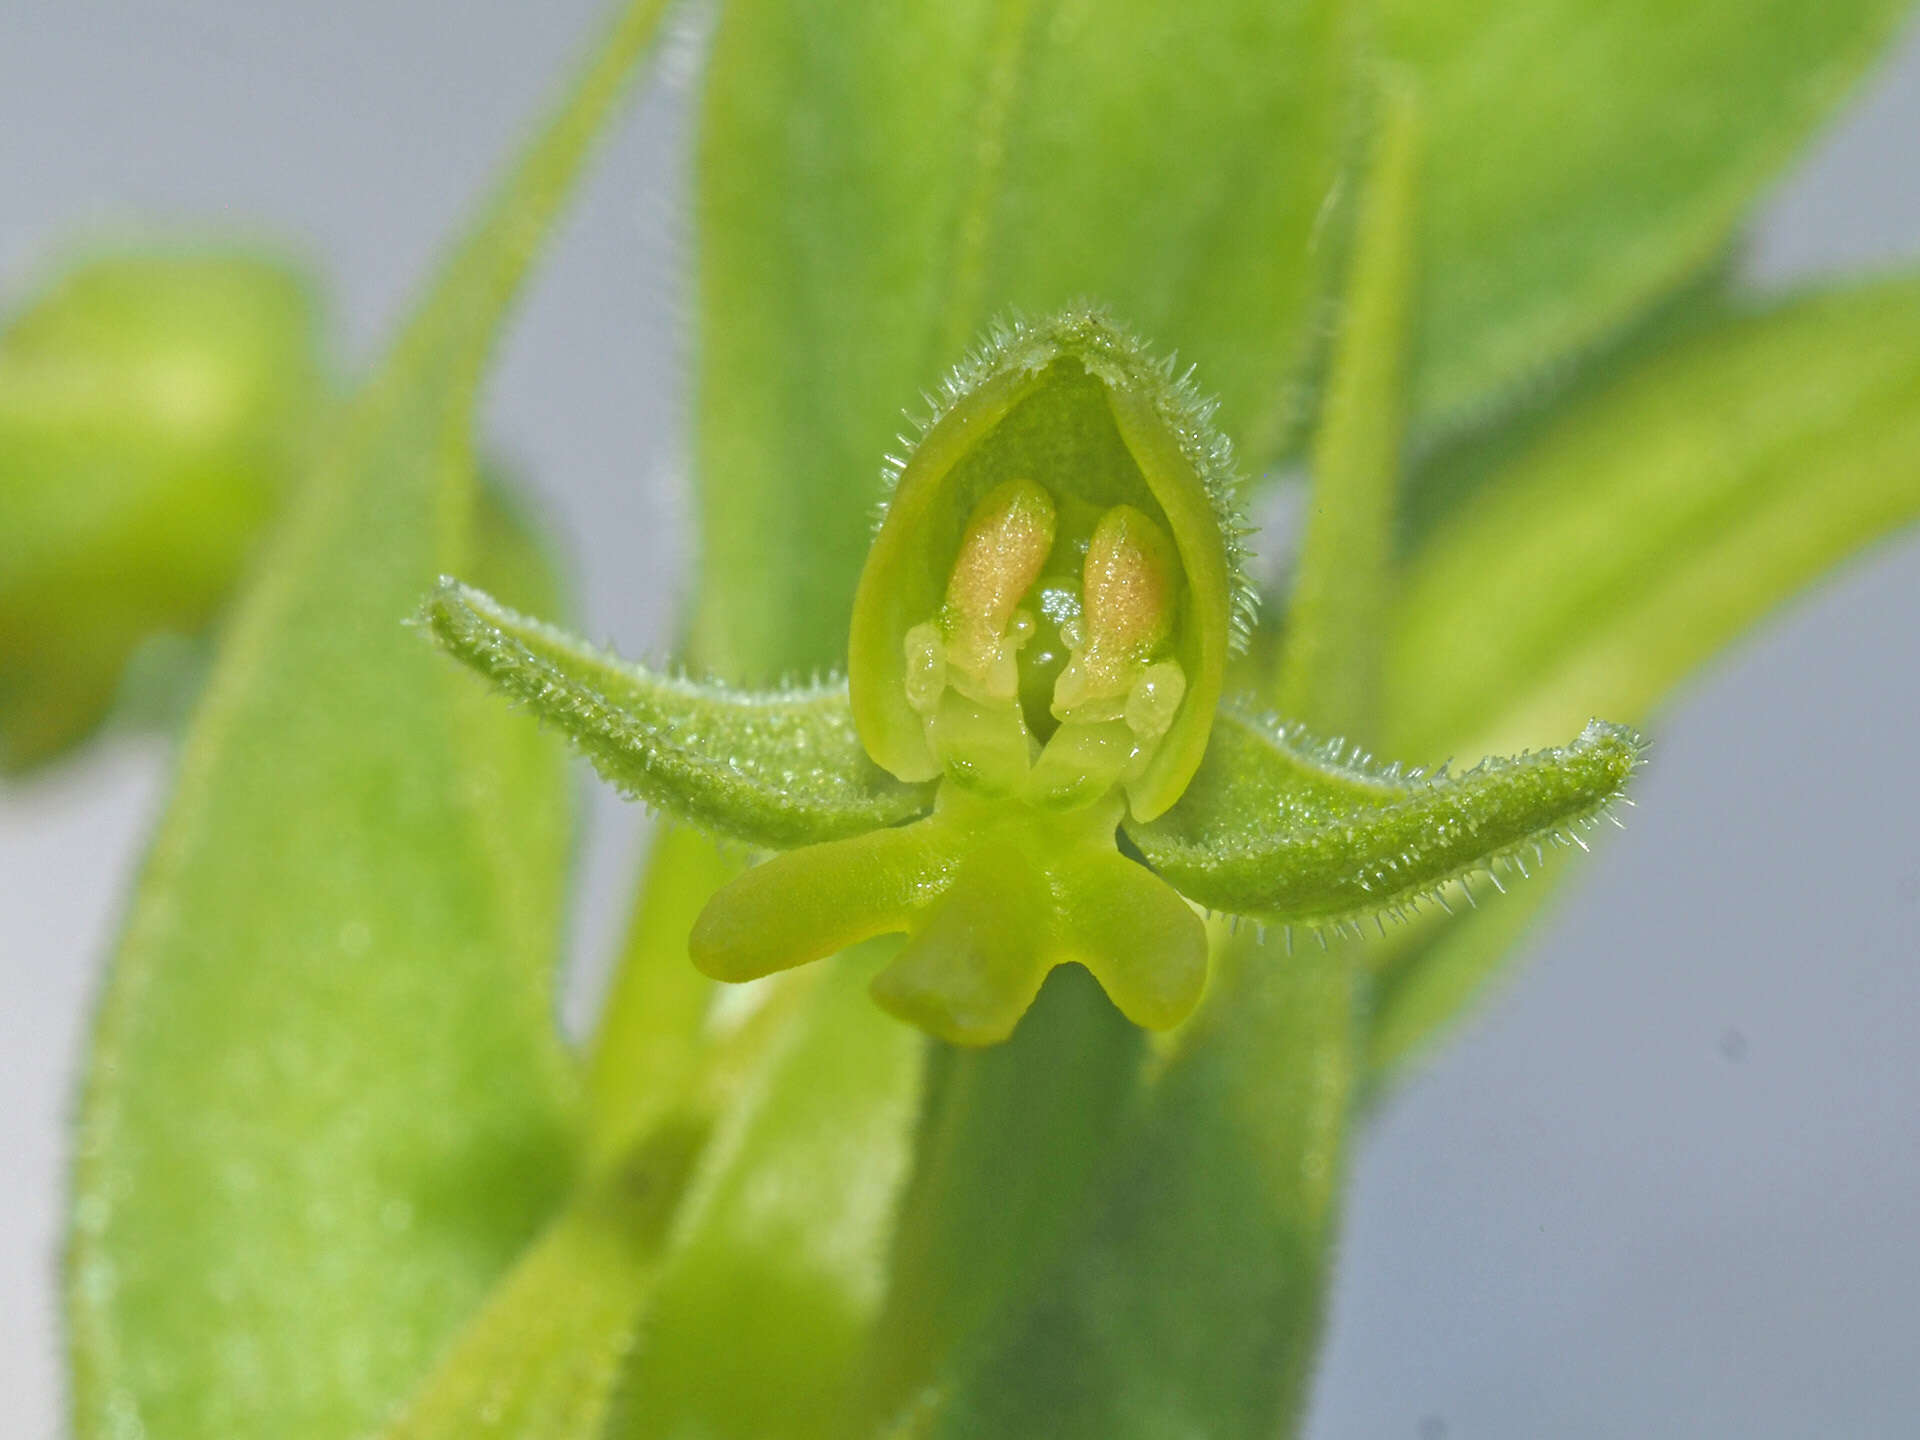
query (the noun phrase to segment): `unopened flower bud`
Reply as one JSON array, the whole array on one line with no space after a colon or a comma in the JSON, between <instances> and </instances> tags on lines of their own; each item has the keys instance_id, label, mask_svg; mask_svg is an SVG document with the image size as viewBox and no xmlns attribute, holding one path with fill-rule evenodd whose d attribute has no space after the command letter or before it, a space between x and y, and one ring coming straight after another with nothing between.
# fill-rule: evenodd
<instances>
[{"instance_id":1,"label":"unopened flower bud","mask_svg":"<svg viewBox=\"0 0 1920 1440\"><path fill-rule=\"evenodd\" d=\"M134 650L155 636L197 632L226 598L255 539L279 503L319 394L313 307L304 281L278 266L244 256L103 258L79 267L10 320L0 340L0 770L17 769L48 757L83 736L107 711Z\"/></svg>"}]
</instances>

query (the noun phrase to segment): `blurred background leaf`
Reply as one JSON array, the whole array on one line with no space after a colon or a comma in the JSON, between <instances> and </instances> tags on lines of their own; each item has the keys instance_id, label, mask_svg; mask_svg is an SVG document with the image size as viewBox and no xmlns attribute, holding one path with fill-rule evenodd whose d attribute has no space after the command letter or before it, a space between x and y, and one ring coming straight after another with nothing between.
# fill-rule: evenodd
<instances>
[{"instance_id":1,"label":"blurred background leaf","mask_svg":"<svg viewBox=\"0 0 1920 1440\"><path fill-rule=\"evenodd\" d=\"M1522 440L1485 446L1465 502L1412 553L1388 642L1389 748L1423 763L1541 744L1595 713L1638 723L1726 645L1840 563L1920 519L1920 280L1901 275L1814 292L1703 323L1639 363L1596 375ZM1388 961L1374 1019L1374 1064L1393 1067L1413 1053L1470 1000L1568 866L1555 864L1548 879L1415 941Z\"/></svg>"},{"instance_id":2,"label":"blurred background leaf","mask_svg":"<svg viewBox=\"0 0 1920 1440\"><path fill-rule=\"evenodd\" d=\"M375 377L330 429L227 634L112 968L79 1117L68 1275L76 1424L81 1435L337 1437L365 1430L400 1399L557 1202L575 1169L576 1075L551 1022L570 827L564 766L556 743L449 667L400 624L440 573L472 564L475 392L504 316L589 146L655 30L660 0L636 0L419 309ZM550 610L554 590L525 562L477 576Z\"/></svg>"},{"instance_id":3,"label":"blurred background leaf","mask_svg":"<svg viewBox=\"0 0 1920 1440\"><path fill-rule=\"evenodd\" d=\"M1545 0L1518 6L1494 0L1385 0L1379 20L1381 48L1416 74L1427 104L1431 174L1423 237L1428 269L1418 321L1413 410L1425 424L1458 427L1622 334L1637 315L1716 260L1762 190L1844 99L1911 10L1907 0L1839 0L1812 6L1793 0L1627 0Z\"/></svg>"},{"instance_id":4,"label":"blurred background leaf","mask_svg":"<svg viewBox=\"0 0 1920 1440\"><path fill-rule=\"evenodd\" d=\"M1599 378L1555 413L1517 454L1493 453L1473 499L1456 510L1411 554L1389 639L1387 747L1422 762L1539 744L1596 713L1634 722L1701 662L1837 562L1920 517L1920 282L1900 277L1841 287L1735 313L1669 345L1637 366Z\"/></svg>"}]
</instances>

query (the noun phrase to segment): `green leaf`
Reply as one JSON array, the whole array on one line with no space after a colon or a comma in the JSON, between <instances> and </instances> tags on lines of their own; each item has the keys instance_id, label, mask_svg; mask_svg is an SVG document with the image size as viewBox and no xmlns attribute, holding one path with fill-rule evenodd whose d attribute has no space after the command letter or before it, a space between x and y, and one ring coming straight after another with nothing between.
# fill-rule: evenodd
<instances>
[{"instance_id":1,"label":"green leaf","mask_svg":"<svg viewBox=\"0 0 1920 1440\"><path fill-rule=\"evenodd\" d=\"M618 1159L678 1102L706 1047L705 1021L715 997L713 984L688 961L688 936L698 914L719 887L739 873L742 863L701 832L687 828L664 828L656 832L608 994L594 1033L586 1077L588 1165L594 1171Z\"/></svg>"},{"instance_id":2,"label":"green leaf","mask_svg":"<svg viewBox=\"0 0 1920 1440\"><path fill-rule=\"evenodd\" d=\"M79 1121L68 1293L79 1435L339 1440L376 1424L417 1380L550 1210L572 1167L576 1076L553 1031L551 987L568 831L562 757L529 724L433 660L400 624L439 571L467 563L474 394L506 309L584 157L656 27L658 0L632 5L316 461L242 600L186 745L175 793L140 881L99 1017Z\"/></svg>"},{"instance_id":3,"label":"green leaf","mask_svg":"<svg viewBox=\"0 0 1920 1440\"><path fill-rule=\"evenodd\" d=\"M1486 984L1561 892L1561 882L1575 867L1552 865L1500 902L1421 926L1380 963L1370 993L1366 1063L1370 1086L1377 1089L1420 1055L1445 1026L1479 998Z\"/></svg>"},{"instance_id":4,"label":"green leaf","mask_svg":"<svg viewBox=\"0 0 1920 1440\"><path fill-rule=\"evenodd\" d=\"M81 264L12 320L0 342L0 770L16 770L49 757L90 730L106 711L133 648L153 634L196 632L227 597L255 540L281 501L320 402L315 309L305 277L260 257L209 253L101 258Z\"/></svg>"},{"instance_id":5,"label":"green leaf","mask_svg":"<svg viewBox=\"0 0 1920 1440\"><path fill-rule=\"evenodd\" d=\"M720 1120L681 1210L645 1324L646 1344L635 1352L608 1436L647 1440L695 1436L707 1440L839 1440L864 1335L881 1303L896 1197L906 1176L918 1098L923 1038L874 1008L866 993L868 978L893 945L883 941L741 992L716 1011L709 1034L720 1045L758 1024L766 1035L728 1085Z\"/></svg>"},{"instance_id":6,"label":"green leaf","mask_svg":"<svg viewBox=\"0 0 1920 1440\"><path fill-rule=\"evenodd\" d=\"M600 1440L624 1361L632 1348L667 1228L707 1133L702 1125L684 1122L661 1128L613 1174L577 1198L522 1257L440 1359L396 1419L380 1429L381 1440L468 1440L478 1429L525 1440Z\"/></svg>"},{"instance_id":7,"label":"green leaf","mask_svg":"<svg viewBox=\"0 0 1920 1440\"><path fill-rule=\"evenodd\" d=\"M1295 729L1240 714L1223 714L1201 771L1179 804L1157 822L1128 824L1127 835L1162 876L1188 897L1216 910L1278 922L1338 926L1354 918L1395 914L1428 898L1443 899L1442 886L1457 880L1471 898L1470 875L1484 872L1497 889L1508 865L1524 873L1530 855L1547 843L1578 843L1576 834L1618 798L1642 751L1640 740L1626 728L1592 721L1570 745L1508 757L1489 757L1461 775L1378 768L1340 742L1316 742Z\"/></svg>"},{"instance_id":8,"label":"green leaf","mask_svg":"<svg viewBox=\"0 0 1920 1440\"><path fill-rule=\"evenodd\" d=\"M1762 616L1842 559L1920 517L1920 279L1900 278L1808 295L1702 328L1589 395L1542 427L1519 453L1496 458L1474 501L1436 528L1410 559L1389 645L1388 688L1393 753L1420 756L1534 744L1596 711L1639 720L1691 671Z\"/></svg>"},{"instance_id":9,"label":"green leaf","mask_svg":"<svg viewBox=\"0 0 1920 1440\"><path fill-rule=\"evenodd\" d=\"M897 782L869 760L856 735L844 680L760 695L653 673L505 608L479 591L445 579L424 606L422 617L442 646L565 733L607 779L627 793L724 836L767 848L788 848L856 835L924 814L931 804L931 787Z\"/></svg>"},{"instance_id":10,"label":"green leaf","mask_svg":"<svg viewBox=\"0 0 1920 1440\"><path fill-rule=\"evenodd\" d=\"M1390 71L1381 86L1376 127L1346 286L1346 298L1312 454L1312 511L1286 615L1283 660L1274 688L1276 709L1314 730L1359 739L1375 734L1384 621L1391 608L1395 511L1400 487L1409 314L1415 296L1414 273L1420 131L1417 98L1403 76Z\"/></svg>"},{"instance_id":11,"label":"green leaf","mask_svg":"<svg viewBox=\"0 0 1920 1440\"><path fill-rule=\"evenodd\" d=\"M693 632L693 658L733 678L765 683L787 666L835 665L842 655L854 579L871 539L863 516L879 494L877 464L921 386L1008 306L1048 315L1087 295L1199 367L1256 464L1271 457L1292 420L1290 386L1305 348L1323 251L1313 244L1315 222L1336 180L1353 101L1353 24L1346 0L1225 0L1203 16L1146 0L1086 7L975 0L904 11L868 0L824 6L750 0L724 7L708 71L696 206L702 257L697 453L702 473L703 593Z\"/></svg>"},{"instance_id":12,"label":"green leaf","mask_svg":"<svg viewBox=\"0 0 1920 1440\"><path fill-rule=\"evenodd\" d=\"M1835 564L1920 517L1920 280L1905 278L1856 285L1699 325L1630 370L1591 386L1514 448L1490 449L1469 486L1478 498L1435 529L1411 559L1390 646L1391 743L1400 754L1528 744L1596 709L1641 720L1714 653ZM1381 977L1370 1043L1376 1073L1399 1067L1453 1020L1502 964L1525 919L1548 897L1552 879L1514 906L1500 906L1423 938Z\"/></svg>"},{"instance_id":13,"label":"green leaf","mask_svg":"<svg viewBox=\"0 0 1920 1440\"><path fill-rule=\"evenodd\" d=\"M1544 367L1609 340L1647 306L1714 260L1765 186L1845 97L1911 8L1906 0L1681 0L1559 0L1518 6L1498 0L1388 0L1380 15L1385 52L1415 69L1428 107L1431 172L1424 241L1427 262L1413 409L1427 420L1453 424L1505 398Z\"/></svg>"},{"instance_id":14,"label":"green leaf","mask_svg":"<svg viewBox=\"0 0 1920 1440\"><path fill-rule=\"evenodd\" d=\"M1407 456L1400 497L1399 554L1402 559L1423 545L1430 534L1473 497L1481 485L1507 461L1531 445L1562 411L1578 406L1595 393L1705 327L1722 323L1732 314L1754 304L1751 292L1740 285L1738 247L1730 247L1710 266L1633 322L1629 329L1572 369L1561 384L1539 386L1497 414L1497 423L1464 429L1414 446Z\"/></svg>"}]
</instances>

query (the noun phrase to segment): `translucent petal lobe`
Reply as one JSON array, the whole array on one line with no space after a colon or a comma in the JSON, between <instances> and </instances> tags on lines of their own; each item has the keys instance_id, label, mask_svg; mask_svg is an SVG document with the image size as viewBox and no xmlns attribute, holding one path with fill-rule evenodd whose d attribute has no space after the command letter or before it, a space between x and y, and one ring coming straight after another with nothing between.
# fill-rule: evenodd
<instances>
[{"instance_id":1,"label":"translucent petal lobe","mask_svg":"<svg viewBox=\"0 0 1920 1440\"><path fill-rule=\"evenodd\" d=\"M891 773L912 781L936 774L921 721L906 698L903 636L937 609L948 583L966 516L980 499L1011 479L1035 477L1054 492L1067 531L1069 512L1088 522L1058 540L1057 557L1084 550L1092 517L1124 502L1164 525L1179 553L1182 599L1170 646L1190 685L1177 716L1145 772L1128 784L1135 813L1156 815L1173 802L1199 762L1231 648L1251 624L1252 593L1247 581L1235 453L1190 374L1179 372L1099 309L1076 305L1039 323L1003 322L944 378L923 435L902 447L885 516L859 581L847 657L856 720L869 752Z\"/></svg>"},{"instance_id":2,"label":"translucent petal lobe","mask_svg":"<svg viewBox=\"0 0 1920 1440\"><path fill-rule=\"evenodd\" d=\"M975 856L900 954L875 979L870 993L887 1012L956 1043L996 1043L1007 1038L1032 1004L1050 967L1044 930L1033 922L1047 912L1041 877L1026 866L994 864L991 857Z\"/></svg>"},{"instance_id":3,"label":"translucent petal lobe","mask_svg":"<svg viewBox=\"0 0 1920 1440\"><path fill-rule=\"evenodd\" d=\"M1062 900L1064 949L1093 973L1117 1008L1134 1024L1153 1030L1167 1029L1190 1016L1199 1001L1207 976L1208 944L1204 924L1178 895L1143 866L1115 851L1088 856L1062 871L1068 893Z\"/></svg>"},{"instance_id":4,"label":"translucent petal lobe","mask_svg":"<svg viewBox=\"0 0 1920 1440\"><path fill-rule=\"evenodd\" d=\"M694 925L688 944L695 966L712 978L736 983L831 956L862 940L902 929L930 896L945 888L957 860L947 828L930 821L794 850L754 867L719 890Z\"/></svg>"}]
</instances>

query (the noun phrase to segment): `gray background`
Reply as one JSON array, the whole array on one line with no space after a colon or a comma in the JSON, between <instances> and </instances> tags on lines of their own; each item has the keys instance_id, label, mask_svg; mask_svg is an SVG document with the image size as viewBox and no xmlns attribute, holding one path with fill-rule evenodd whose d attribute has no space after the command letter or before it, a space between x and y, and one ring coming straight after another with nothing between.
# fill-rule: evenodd
<instances>
[{"instance_id":1,"label":"gray background","mask_svg":"<svg viewBox=\"0 0 1920 1440\"><path fill-rule=\"evenodd\" d=\"M1512 983L1380 1113L1357 1150L1333 1319L1312 1432L1317 1437L1912 1436L1920 1426L1920 841L1914 833L1920 537L1909 533L1808 598L1719 662L1665 717L1630 832L1603 847ZM11 2L0 35L0 304L15 300L73 237L242 231L293 245L327 281L341 365L360 364L594 25L596 0L526 5ZM664 651L684 568L679 359L684 347L681 115L697 46L684 36L605 158L511 337L487 412L498 445L524 464L581 556L589 628L635 654ZM128 870L164 787L165 747L124 736L0 799L0 1432L53 1436L61 1409L53 1271L64 1124L88 1001ZM1769 286L1920 252L1920 39L1914 36L1762 213L1749 272ZM569 1015L585 1014L641 838L634 815L596 790Z\"/></svg>"}]
</instances>

